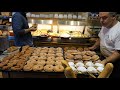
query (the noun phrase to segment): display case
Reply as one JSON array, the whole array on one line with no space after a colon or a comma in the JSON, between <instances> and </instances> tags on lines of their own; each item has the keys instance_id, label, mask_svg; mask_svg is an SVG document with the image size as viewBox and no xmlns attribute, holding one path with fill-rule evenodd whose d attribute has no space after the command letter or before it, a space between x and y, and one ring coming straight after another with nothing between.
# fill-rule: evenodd
<instances>
[{"instance_id":1,"label":"display case","mask_svg":"<svg viewBox=\"0 0 120 90\"><path fill-rule=\"evenodd\" d=\"M86 30L89 29L88 25L89 25L87 21L88 17L88 12L30 12L28 13L27 14L28 19L29 23L29 26L32 26L34 24L38 24L37 30L34 32L32 32L33 38L34 38L34 42L38 43L38 40L43 46L43 42L45 43L52 44L52 45L56 43L58 46L58 42L60 44L65 43L62 45L69 44L75 45L76 43L80 44L89 43L88 40L90 37L90 33ZM45 36L43 37L40 36Z\"/></svg>"},{"instance_id":2,"label":"display case","mask_svg":"<svg viewBox=\"0 0 120 90\"><path fill-rule=\"evenodd\" d=\"M0 15L0 42L1 40L0 45L0 51L3 51L9 47L9 39L8 41L9 32L11 25L11 21L10 23L11 18L10 14L11 16L10 12L1 12Z\"/></svg>"}]
</instances>

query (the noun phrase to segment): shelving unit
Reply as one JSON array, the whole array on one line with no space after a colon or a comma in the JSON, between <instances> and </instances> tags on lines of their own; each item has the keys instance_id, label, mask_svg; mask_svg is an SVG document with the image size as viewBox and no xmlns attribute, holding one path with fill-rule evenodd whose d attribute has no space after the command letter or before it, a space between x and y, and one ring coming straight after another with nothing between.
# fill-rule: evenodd
<instances>
[{"instance_id":1,"label":"shelving unit","mask_svg":"<svg viewBox=\"0 0 120 90\"><path fill-rule=\"evenodd\" d=\"M0 31L1 29L2 33L6 33L7 34L2 34L0 37L0 51L4 51L5 50L9 47L9 42L8 37L9 33L8 35L9 31L9 30L11 26L11 22L9 22L9 20L12 16L7 15L11 12L1 12L0 19L1 23L0 21Z\"/></svg>"}]
</instances>

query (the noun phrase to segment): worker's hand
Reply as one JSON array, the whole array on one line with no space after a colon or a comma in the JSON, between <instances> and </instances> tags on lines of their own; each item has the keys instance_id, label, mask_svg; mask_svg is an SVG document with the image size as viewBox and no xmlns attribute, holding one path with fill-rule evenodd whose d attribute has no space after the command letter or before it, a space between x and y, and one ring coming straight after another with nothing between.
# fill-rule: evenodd
<instances>
[{"instance_id":1,"label":"worker's hand","mask_svg":"<svg viewBox=\"0 0 120 90\"><path fill-rule=\"evenodd\" d=\"M91 49L92 51L96 49L96 48L92 46L93 47L88 47L90 51Z\"/></svg>"},{"instance_id":2,"label":"worker's hand","mask_svg":"<svg viewBox=\"0 0 120 90\"><path fill-rule=\"evenodd\" d=\"M32 27L31 26L30 31L36 31L37 29L38 28Z\"/></svg>"},{"instance_id":3,"label":"worker's hand","mask_svg":"<svg viewBox=\"0 0 120 90\"><path fill-rule=\"evenodd\" d=\"M107 62L107 60L105 59L100 62L100 63L104 65L104 67Z\"/></svg>"}]
</instances>

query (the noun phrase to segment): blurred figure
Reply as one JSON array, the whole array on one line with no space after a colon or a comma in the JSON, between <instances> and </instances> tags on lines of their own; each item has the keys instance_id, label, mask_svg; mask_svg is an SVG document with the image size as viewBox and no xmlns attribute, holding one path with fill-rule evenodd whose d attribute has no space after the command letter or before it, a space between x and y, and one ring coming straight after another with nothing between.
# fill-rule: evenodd
<instances>
[{"instance_id":1,"label":"blurred figure","mask_svg":"<svg viewBox=\"0 0 120 90\"><path fill-rule=\"evenodd\" d=\"M38 28L34 27L29 28L28 21L26 15L27 12L14 12L12 18L12 26L14 34L15 40L15 45L18 46L25 46L26 45L33 46L33 41L31 33L31 31L36 31L37 29Z\"/></svg>"}]
</instances>

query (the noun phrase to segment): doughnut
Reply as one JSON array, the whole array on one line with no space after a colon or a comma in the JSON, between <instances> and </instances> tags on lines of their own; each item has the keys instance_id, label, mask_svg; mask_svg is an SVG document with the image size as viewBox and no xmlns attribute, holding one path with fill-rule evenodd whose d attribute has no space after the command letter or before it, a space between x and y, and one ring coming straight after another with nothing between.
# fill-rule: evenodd
<instances>
[{"instance_id":1,"label":"doughnut","mask_svg":"<svg viewBox=\"0 0 120 90\"><path fill-rule=\"evenodd\" d=\"M49 51L47 50L41 50L41 53L47 53Z\"/></svg>"},{"instance_id":2,"label":"doughnut","mask_svg":"<svg viewBox=\"0 0 120 90\"><path fill-rule=\"evenodd\" d=\"M57 72L63 72L64 71L64 67L61 65L58 65L54 66L54 71Z\"/></svg>"},{"instance_id":3,"label":"doughnut","mask_svg":"<svg viewBox=\"0 0 120 90\"><path fill-rule=\"evenodd\" d=\"M4 66L3 65L2 70L7 70L11 67L9 66Z\"/></svg>"},{"instance_id":4,"label":"doughnut","mask_svg":"<svg viewBox=\"0 0 120 90\"><path fill-rule=\"evenodd\" d=\"M39 56L42 57L44 56L45 58L47 55L47 53L39 53Z\"/></svg>"},{"instance_id":5,"label":"doughnut","mask_svg":"<svg viewBox=\"0 0 120 90\"><path fill-rule=\"evenodd\" d=\"M54 54L56 52L53 50L49 50L48 53Z\"/></svg>"},{"instance_id":6,"label":"doughnut","mask_svg":"<svg viewBox=\"0 0 120 90\"><path fill-rule=\"evenodd\" d=\"M48 53L47 56L48 57L54 56L55 58L55 54Z\"/></svg>"},{"instance_id":7,"label":"doughnut","mask_svg":"<svg viewBox=\"0 0 120 90\"><path fill-rule=\"evenodd\" d=\"M56 53L57 58L58 57L62 57L64 55L61 53Z\"/></svg>"},{"instance_id":8,"label":"doughnut","mask_svg":"<svg viewBox=\"0 0 120 90\"><path fill-rule=\"evenodd\" d=\"M62 65L62 64L61 60L57 60L59 61L55 61L55 65Z\"/></svg>"},{"instance_id":9,"label":"doughnut","mask_svg":"<svg viewBox=\"0 0 120 90\"><path fill-rule=\"evenodd\" d=\"M42 71L43 69L43 65L34 65L32 69L34 70L32 71Z\"/></svg>"},{"instance_id":10,"label":"doughnut","mask_svg":"<svg viewBox=\"0 0 120 90\"><path fill-rule=\"evenodd\" d=\"M76 47L71 47L68 49L72 50L76 50Z\"/></svg>"},{"instance_id":11,"label":"doughnut","mask_svg":"<svg viewBox=\"0 0 120 90\"><path fill-rule=\"evenodd\" d=\"M33 65L37 64L37 61L35 60L29 60L28 59L27 64L33 64Z\"/></svg>"},{"instance_id":12,"label":"doughnut","mask_svg":"<svg viewBox=\"0 0 120 90\"><path fill-rule=\"evenodd\" d=\"M45 64L50 65L54 65L55 63L56 62L52 60L49 60L45 62L47 63Z\"/></svg>"},{"instance_id":13,"label":"doughnut","mask_svg":"<svg viewBox=\"0 0 120 90\"><path fill-rule=\"evenodd\" d=\"M25 65L23 68L24 71L31 71L32 69L32 64L31 66L29 65Z\"/></svg>"},{"instance_id":14,"label":"doughnut","mask_svg":"<svg viewBox=\"0 0 120 90\"><path fill-rule=\"evenodd\" d=\"M38 57L39 56L32 56L28 59L32 59L30 60L35 59L36 59L37 61Z\"/></svg>"},{"instance_id":15,"label":"doughnut","mask_svg":"<svg viewBox=\"0 0 120 90\"><path fill-rule=\"evenodd\" d=\"M64 47L64 51L65 51L69 50L69 47Z\"/></svg>"},{"instance_id":16,"label":"doughnut","mask_svg":"<svg viewBox=\"0 0 120 90\"><path fill-rule=\"evenodd\" d=\"M44 67L44 71L49 72L53 72L54 66L52 65L47 65L45 66Z\"/></svg>"},{"instance_id":17,"label":"doughnut","mask_svg":"<svg viewBox=\"0 0 120 90\"><path fill-rule=\"evenodd\" d=\"M82 51L81 54L82 55L86 55L86 51Z\"/></svg>"},{"instance_id":18,"label":"doughnut","mask_svg":"<svg viewBox=\"0 0 120 90\"><path fill-rule=\"evenodd\" d=\"M68 53L65 55L66 60L67 59L73 59L74 57L75 56Z\"/></svg>"},{"instance_id":19,"label":"doughnut","mask_svg":"<svg viewBox=\"0 0 120 90\"><path fill-rule=\"evenodd\" d=\"M58 60L64 60L64 58L62 57L57 57L55 58L56 62Z\"/></svg>"},{"instance_id":20,"label":"doughnut","mask_svg":"<svg viewBox=\"0 0 120 90\"><path fill-rule=\"evenodd\" d=\"M95 61L99 59L99 56L97 55L93 55L91 58L91 60Z\"/></svg>"},{"instance_id":21,"label":"doughnut","mask_svg":"<svg viewBox=\"0 0 120 90\"><path fill-rule=\"evenodd\" d=\"M74 58L75 59L81 60L82 59L82 55L75 55Z\"/></svg>"},{"instance_id":22,"label":"doughnut","mask_svg":"<svg viewBox=\"0 0 120 90\"><path fill-rule=\"evenodd\" d=\"M61 47L57 47L56 50L57 51L61 51L63 49Z\"/></svg>"},{"instance_id":23,"label":"doughnut","mask_svg":"<svg viewBox=\"0 0 120 90\"><path fill-rule=\"evenodd\" d=\"M46 60L48 58L44 56L41 56L37 59L41 60L39 59L43 60Z\"/></svg>"},{"instance_id":24,"label":"doughnut","mask_svg":"<svg viewBox=\"0 0 120 90\"><path fill-rule=\"evenodd\" d=\"M84 46L84 51L89 51L89 48L85 47Z\"/></svg>"},{"instance_id":25,"label":"doughnut","mask_svg":"<svg viewBox=\"0 0 120 90\"><path fill-rule=\"evenodd\" d=\"M86 51L86 55L91 56L96 55L96 52L92 51Z\"/></svg>"},{"instance_id":26,"label":"doughnut","mask_svg":"<svg viewBox=\"0 0 120 90\"><path fill-rule=\"evenodd\" d=\"M5 61L0 63L0 67L2 67L8 63L10 61L8 60Z\"/></svg>"},{"instance_id":27,"label":"doughnut","mask_svg":"<svg viewBox=\"0 0 120 90\"><path fill-rule=\"evenodd\" d=\"M78 51L83 51L85 50L81 47L77 48Z\"/></svg>"},{"instance_id":28,"label":"doughnut","mask_svg":"<svg viewBox=\"0 0 120 90\"><path fill-rule=\"evenodd\" d=\"M48 62L50 60L55 60L55 57L53 56L51 56L47 58Z\"/></svg>"},{"instance_id":29,"label":"doughnut","mask_svg":"<svg viewBox=\"0 0 120 90\"><path fill-rule=\"evenodd\" d=\"M37 65L43 65L43 67L46 63L46 61L44 60L39 60L38 62L37 60Z\"/></svg>"},{"instance_id":30,"label":"doughnut","mask_svg":"<svg viewBox=\"0 0 120 90\"><path fill-rule=\"evenodd\" d=\"M82 59L83 60L91 60L91 56L84 55Z\"/></svg>"}]
</instances>

